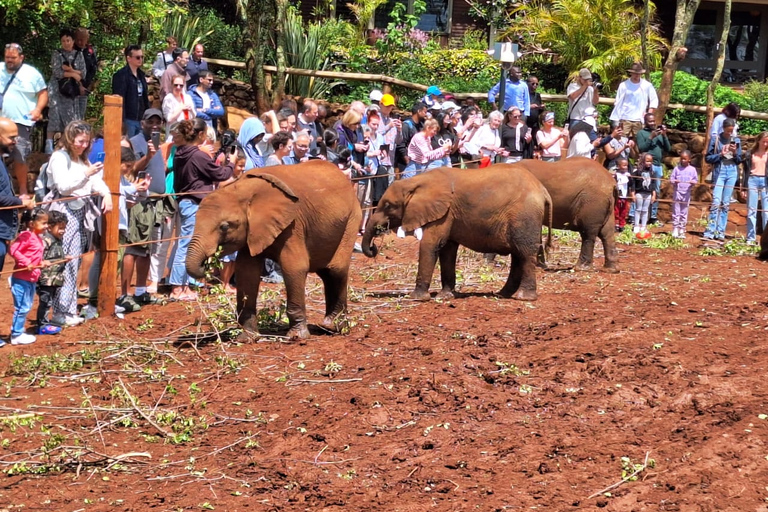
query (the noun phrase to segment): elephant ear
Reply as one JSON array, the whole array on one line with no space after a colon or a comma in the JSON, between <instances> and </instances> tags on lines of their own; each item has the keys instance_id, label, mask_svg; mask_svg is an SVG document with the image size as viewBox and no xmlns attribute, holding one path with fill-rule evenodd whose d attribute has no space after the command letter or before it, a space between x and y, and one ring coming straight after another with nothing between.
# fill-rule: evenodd
<instances>
[{"instance_id":1,"label":"elephant ear","mask_svg":"<svg viewBox=\"0 0 768 512\"><path fill-rule=\"evenodd\" d=\"M264 180L264 184L256 190L247 207L248 234L247 241L251 256L255 256L261 253L274 242L277 237L294 221L297 213L299 199L287 184L272 174L249 174L243 175L248 179Z\"/></svg>"},{"instance_id":2,"label":"elephant ear","mask_svg":"<svg viewBox=\"0 0 768 512\"><path fill-rule=\"evenodd\" d=\"M406 195L404 202L405 206L402 223L403 228L407 231L411 231L442 218L447 214L453 200L454 190L453 182L447 177L444 179L414 180L414 186ZM435 173L440 171L429 171Z\"/></svg>"}]
</instances>

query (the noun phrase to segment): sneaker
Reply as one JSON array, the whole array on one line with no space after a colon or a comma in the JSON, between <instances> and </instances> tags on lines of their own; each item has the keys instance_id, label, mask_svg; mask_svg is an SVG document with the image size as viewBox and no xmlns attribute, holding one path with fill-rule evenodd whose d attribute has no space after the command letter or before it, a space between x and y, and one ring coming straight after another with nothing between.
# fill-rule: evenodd
<instances>
[{"instance_id":1,"label":"sneaker","mask_svg":"<svg viewBox=\"0 0 768 512\"><path fill-rule=\"evenodd\" d=\"M38 328L37 334L42 335L55 335L60 333L62 329L61 327L55 325L47 324Z\"/></svg>"},{"instance_id":2,"label":"sneaker","mask_svg":"<svg viewBox=\"0 0 768 512\"><path fill-rule=\"evenodd\" d=\"M132 296L124 295L116 300L116 305L122 307L126 313L137 312L141 310L141 306L135 302Z\"/></svg>"},{"instance_id":3,"label":"sneaker","mask_svg":"<svg viewBox=\"0 0 768 512\"><path fill-rule=\"evenodd\" d=\"M633 227L633 233L636 234L640 233L641 229L640 227L636 225L636 226Z\"/></svg>"},{"instance_id":4,"label":"sneaker","mask_svg":"<svg viewBox=\"0 0 768 512\"><path fill-rule=\"evenodd\" d=\"M362 253L363 251L360 242L355 242L353 249L353 252L356 253Z\"/></svg>"},{"instance_id":5,"label":"sneaker","mask_svg":"<svg viewBox=\"0 0 768 512\"><path fill-rule=\"evenodd\" d=\"M615 232L618 233L622 232L622 228L620 226L616 225L615 226Z\"/></svg>"},{"instance_id":6,"label":"sneaker","mask_svg":"<svg viewBox=\"0 0 768 512\"><path fill-rule=\"evenodd\" d=\"M82 308L80 312L80 316L87 320L91 320L99 317L98 311L96 306L88 304Z\"/></svg>"},{"instance_id":7,"label":"sneaker","mask_svg":"<svg viewBox=\"0 0 768 512\"><path fill-rule=\"evenodd\" d=\"M11 345L27 345L36 342L36 337L30 334L24 333L11 338Z\"/></svg>"},{"instance_id":8,"label":"sneaker","mask_svg":"<svg viewBox=\"0 0 768 512\"><path fill-rule=\"evenodd\" d=\"M6 342L5 341L0 339L0 348L4 347L6 344Z\"/></svg>"},{"instance_id":9,"label":"sneaker","mask_svg":"<svg viewBox=\"0 0 768 512\"><path fill-rule=\"evenodd\" d=\"M52 324L64 327L68 327L75 326L79 325L85 321L85 318L75 316L71 315L61 314L54 314L51 320Z\"/></svg>"},{"instance_id":10,"label":"sneaker","mask_svg":"<svg viewBox=\"0 0 768 512\"><path fill-rule=\"evenodd\" d=\"M672 230L671 237L676 238L678 238L679 233L676 227Z\"/></svg>"},{"instance_id":11,"label":"sneaker","mask_svg":"<svg viewBox=\"0 0 768 512\"><path fill-rule=\"evenodd\" d=\"M152 304L158 304L158 299L152 296L148 291L143 294L139 295L134 295L133 298L134 302L135 302L141 306Z\"/></svg>"},{"instance_id":12,"label":"sneaker","mask_svg":"<svg viewBox=\"0 0 768 512\"><path fill-rule=\"evenodd\" d=\"M686 235L685 231L679 231L677 237L675 238L680 239L686 239Z\"/></svg>"}]
</instances>

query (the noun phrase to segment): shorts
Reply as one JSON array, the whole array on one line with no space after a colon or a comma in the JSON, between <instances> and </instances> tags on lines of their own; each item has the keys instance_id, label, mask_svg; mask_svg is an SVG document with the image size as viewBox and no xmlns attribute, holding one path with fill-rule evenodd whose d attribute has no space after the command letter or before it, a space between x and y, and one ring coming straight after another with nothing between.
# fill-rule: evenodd
<instances>
[{"instance_id":1,"label":"shorts","mask_svg":"<svg viewBox=\"0 0 768 512\"><path fill-rule=\"evenodd\" d=\"M31 139L32 127L16 123L18 131L18 138L16 144L10 154L10 159L11 161L24 164L31 153L32 148Z\"/></svg>"},{"instance_id":2,"label":"shorts","mask_svg":"<svg viewBox=\"0 0 768 512\"><path fill-rule=\"evenodd\" d=\"M119 245L123 246L124 254L131 255L138 257L149 257L150 254L149 249L150 245L127 245L139 242L143 242L146 240L132 240L129 231L125 230L120 230Z\"/></svg>"}]
</instances>

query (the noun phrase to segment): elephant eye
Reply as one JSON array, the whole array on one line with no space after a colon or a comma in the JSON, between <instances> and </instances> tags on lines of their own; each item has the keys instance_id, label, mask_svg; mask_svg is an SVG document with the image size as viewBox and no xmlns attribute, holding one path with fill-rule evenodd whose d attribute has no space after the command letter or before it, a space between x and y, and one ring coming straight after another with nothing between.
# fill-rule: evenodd
<instances>
[{"instance_id":1,"label":"elephant eye","mask_svg":"<svg viewBox=\"0 0 768 512\"><path fill-rule=\"evenodd\" d=\"M223 222L219 227L220 231L224 232L228 231L230 227L228 222Z\"/></svg>"}]
</instances>

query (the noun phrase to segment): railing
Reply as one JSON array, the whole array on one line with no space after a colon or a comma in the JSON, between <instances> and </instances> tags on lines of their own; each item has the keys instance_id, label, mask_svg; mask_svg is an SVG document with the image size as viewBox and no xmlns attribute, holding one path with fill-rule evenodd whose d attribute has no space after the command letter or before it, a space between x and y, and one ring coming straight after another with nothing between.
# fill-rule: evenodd
<instances>
[{"instance_id":1,"label":"railing","mask_svg":"<svg viewBox=\"0 0 768 512\"><path fill-rule=\"evenodd\" d=\"M284 70L286 74L323 78L386 83L424 92L426 92L428 85L419 84L381 74L372 74L317 70L309 70L289 67ZM702 114L707 114L706 106L672 103L668 105L668 110L679 109ZM454 97L460 100L472 99L483 101L487 99L487 92L473 92L469 93L452 93ZM245 69L246 65L242 62L219 59L205 59L212 64L239 69ZM768 120L768 113L745 110L741 110L740 117L753 119ZM546 94L542 93L542 100L552 102L567 102L567 96L558 94ZM599 104L614 105L614 98L606 98L600 97ZM263 66L264 70L270 73L276 73L277 69L275 66ZM720 108L716 107L714 112L720 112Z\"/></svg>"}]
</instances>

